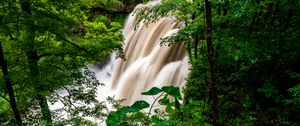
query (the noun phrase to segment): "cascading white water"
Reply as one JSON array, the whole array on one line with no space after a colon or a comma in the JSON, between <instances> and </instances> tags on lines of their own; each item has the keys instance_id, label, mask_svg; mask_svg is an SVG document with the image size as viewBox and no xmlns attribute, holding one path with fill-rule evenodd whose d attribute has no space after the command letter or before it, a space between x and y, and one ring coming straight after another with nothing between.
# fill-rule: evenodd
<instances>
[{"instance_id":1,"label":"cascading white water","mask_svg":"<svg viewBox=\"0 0 300 126\"><path fill-rule=\"evenodd\" d=\"M160 39L172 35L177 32L179 28L184 25L180 22L174 22L174 18L163 18L154 23L145 26L142 21L136 31L135 28L137 13L131 13L128 18L123 32L125 40L124 52L127 60L119 59L115 59L115 55L113 53L110 59L112 59L101 69L100 69L93 65L88 65L88 68L95 73L97 78L100 82L106 85L98 87L97 96L100 101L105 101L106 97L116 95L116 99L126 99L123 104L128 105L133 103L134 101L142 99L146 100L151 103L153 99L149 99L140 95L143 92L155 86L157 87L161 87L166 85L183 86L185 82L185 79L189 72L188 59L183 44L176 44L169 46L160 46ZM160 1L152 1L145 4L140 4L135 9L136 12L145 7L151 7L157 4ZM51 110L55 110L62 107L64 105L56 103L58 104L51 106Z\"/></svg>"},{"instance_id":2,"label":"cascading white water","mask_svg":"<svg viewBox=\"0 0 300 126\"><path fill-rule=\"evenodd\" d=\"M161 87L167 85L180 86L181 88L184 84L189 71L188 59L183 44L176 44L169 46L160 46L160 39L172 35L177 32L180 27L184 24L176 21L171 17L163 18L154 23L145 26L142 21L136 31L135 28L137 13L131 13L128 18L123 33L125 40L124 52L127 60L116 59L113 53L110 59L112 59L101 69L94 65L88 65L88 68L92 71L96 73L96 76L100 83L104 83L106 85L98 87L97 96L99 101L104 101L109 96L116 96L117 99L126 99L123 104L128 105L132 104L134 101L143 99L151 103L155 100L150 97L142 96L140 93L148 90L153 87ZM136 7L135 12L145 7L151 7L157 4L160 1L153 1L146 4L141 4ZM58 102L53 105L50 105L50 110L54 111L62 108L65 106L60 102ZM69 95L63 90L58 90L59 95ZM99 120L92 118L86 118L98 123ZM104 123L99 125L105 125Z\"/></svg>"},{"instance_id":3,"label":"cascading white water","mask_svg":"<svg viewBox=\"0 0 300 126\"><path fill-rule=\"evenodd\" d=\"M135 31L135 28L137 13L131 13L128 18L123 33L125 37L125 41L124 52L127 60L118 59L115 61L113 73L112 75L111 86L112 91L115 93L118 99L126 99L123 104L131 104L135 101L141 99L147 100L150 102L152 100L142 96L140 94L154 86L160 87L166 85L182 86L185 82L185 79L189 71L188 62L183 44L175 44L168 47L166 46L160 46L160 42L161 38L172 35L177 32L180 27L183 26L183 22L175 22L173 18L163 18L154 23L150 24L146 26L141 22ZM145 7L149 7L153 6L160 1L153 1L146 4L140 4L135 8L135 12Z\"/></svg>"}]
</instances>

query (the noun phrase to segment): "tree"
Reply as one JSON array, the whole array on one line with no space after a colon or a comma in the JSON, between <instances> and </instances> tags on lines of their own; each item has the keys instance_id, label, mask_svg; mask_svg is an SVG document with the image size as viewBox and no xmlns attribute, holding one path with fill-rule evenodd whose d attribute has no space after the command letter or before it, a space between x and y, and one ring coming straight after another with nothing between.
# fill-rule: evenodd
<instances>
[{"instance_id":1,"label":"tree","mask_svg":"<svg viewBox=\"0 0 300 126\"><path fill-rule=\"evenodd\" d=\"M299 81L295 75L299 74L299 67L295 64L299 64L299 49L294 47L299 43L299 27L296 22L299 22L299 13L295 10L299 9L299 1L285 0L286 1L272 0L265 0L261 1L251 0L241 1L235 0L231 1L225 0L212 1L200 0L163 0L152 8L146 8L140 12L141 14L139 21L145 20L146 24L155 21L164 16L175 16L177 20L185 22L185 26L179 30L176 35L163 39L162 43L173 44L182 42L185 44L191 65L191 71L188 78L184 93L185 108L177 113L173 118L178 119L180 124L184 121L191 125L195 125L200 123L191 121L190 118L198 118L193 120L200 120L204 123L208 122L206 116L213 117L209 113L206 105L201 103L210 103L210 98L217 97L218 117L217 122L223 125L298 125L297 121L300 117L295 115L298 103L294 101L297 96L298 85ZM215 45L209 46L209 40L206 39L205 31L209 29L208 20L204 20L208 15L206 9L207 2L211 3L211 22L214 27L212 30L214 37L210 39ZM217 77L214 83L218 83L218 94L217 96L210 93L210 81L211 73L216 73ZM215 63L215 72L212 71L212 61ZM208 61L205 57L211 55L212 60ZM210 53L213 48L215 53ZM212 104L211 109L214 108Z\"/></svg>"},{"instance_id":2,"label":"tree","mask_svg":"<svg viewBox=\"0 0 300 126\"><path fill-rule=\"evenodd\" d=\"M212 105L212 120L213 126L217 126L217 114L218 116L217 107L217 91L216 72L214 62L214 51L212 41L212 18L211 11L212 11L211 7L211 3L207 0L205 0L206 19L206 23L207 27L206 36L207 49L208 53L207 52L208 58L208 60L210 69L211 79L210 90Z\"/></svg>"},{"instance_id":3,"label":"tree","mask_svg":"<svg viewBox=\"0 0 300 126\"><path fill-rule=\"evenodd\" d=\"M22 122L20 114L18 110L16 102L13 88L12 83L10 79L7 66L6 61L4 58L4 55L1 43L0 41L0 63L2 71L2 73L4 77L6 88L7 91L9 95L9 99L10 105L14 113L15 117L16 120L18 124L22 124Z\"/></svg>"},{"instance_id":4,"label":"tree","mask_svg":"<svg viewBox=\"0 0 300 126\"><path fill-rule=\"evenodd\" d=\"M3 26L9 27L8 33L4 35L5 41L3 42L4 54L7 59L8 71L9 71L16 90L18 102L22 104L23 115L27 117L30 115L23 112L32 109L38 104L45 124L51 124L53 115L51 113L48 106L47 100L58 100L58 97L52 97L52 93L56 90L64 88L69 91L70 99L81 100L85 103L97 102L95 95L96 87L101 84L97 81L92 73L87 71L84 67L89 63L95 62L115 51L121 52L122 40L122 36L119 30L123 26L118 23L102 15L92 15L91 9L95 6L105 5L105 9L109 9L109 11L113 11L115 7L121 3L117 1L82 0L80 1L49 1L27 0L15 1L4 1L0 3L6 6L0 9L8 9L11 13L8 17L4 11L0 13L7 18L11 16L16 18ZM26 96L26 94L31 94L31 97ZM39 118L36 114L33 118ZM21 77L19 73L24 73ZM88 89L81 89L84 87Z\"/></svg>"},{"instance_id":5,"label":"tree","mask_svg":"<svg viewBox=\"0 0 300 126\"><path fill-rule=\"evenodd\" d=\"M2 19L0 23L1 24L0 31L1 31L0 38L0 64L3 78L5 85L5 92L8 92L9 99L8 101L10 104L11 109L13 110L14 116L15 119L18 125L22 125L22 121L20 113L17 106L14 89L13 88L13 84L8 70L8 66L5 58L2 44L5 39L4 37L3 39L3 35L7 35L10 34L6 31L9 31L9 27L6 25L8 24L14 21L15 20L9 20L8 17L11 13L12 12L11 9L13 8L6 8L6 13L4 14L3 12L5 11L4 8L1 8L1 19ZM1 3L2 7L7 7L7 5L3 3ZM1 96L4 97L5 100L5 96Z\"/></svg>"},{"instance_id":6,"label":"tree","mask_svg":"<svg viewBox=\"0 0 300 126\"><path fill-rule=\"evenodd\" d=\"M44 86L39 83L38 77L40 76L40 72L38 68L38 56L35 44L35 32L33 28L31 27L34 26L34 25L31 8L31 4L29 1L25 0L21 1L20 0L21 9L23 13L23 16L24 20L22 24L24 34L25 34L23 39L24 43L26 43L27 48L25 51L25 52L27 56L28 63L31 75L32 83L37 93L37 95L36 97L39 102L39 103L43 117L44 120L49 121L49 123L52 123L51 114L50 110L48 105L46 96L43 95L43 91L45 91L46 90Z\"/></svg>"}]
</instances>

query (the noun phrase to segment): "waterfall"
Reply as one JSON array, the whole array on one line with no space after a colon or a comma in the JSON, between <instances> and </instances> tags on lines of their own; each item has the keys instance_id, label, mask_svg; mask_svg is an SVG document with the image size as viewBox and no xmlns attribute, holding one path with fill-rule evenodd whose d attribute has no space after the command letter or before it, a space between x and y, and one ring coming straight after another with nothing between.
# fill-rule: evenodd
<instances>
[{"instance_id":1,"label":"waterfall","mask_svg":"<svg viewBox=\"0 0 300 126\"><path fill-rule=\"evenodd\" d=\"M127 60L120 59L116 59L114 62L111 84L111 88L116 94L117 99L126 99L123 104L131 104L137 100L143 99L151 102L151 99L149 99L140 95L142 91L143 92L155 86L160 87L167 85L181 86L185 83L185 79L189 71L188 62L185 50L183 44L174 44L170 46L160 46L160 39L169 36L177 32L179 28L183 26L183 22L175 22L174 18L169 17L163 18L154 23L147 25L145 25L142 21L136 29L135 28L137 14L135 13L131 13L128 18L125 27L123 31L125 37L125 41L124 52ZM146 7L151 7L158 3L158 1L152 1L145 4L141 4L135 8L136 13L139 9Z\"/></svg>"},{"instance_id":2,"label":"waterfall","mask_svg":"<svg viewBox=\"0 0 300 126\"><path fill-rule=\"evenodd\" d=\"M96 76L100 83L104 83L106 86L99 86L96 96L98 100L103 101L109 96L116 96L116 99L127 99L122 103L125 105L129 105L138 100L145 100L149 103L152 103L154 99L148 96L142 96L141 92L147 91L153 87L160 87L170 85L182 87L188 74L189 70L188 60L185 49L183 44L174 44L170 46L160 46L161 38L162 38L175 34L183 24L182 22L175 22L174 18L169 17L163 18L154 23L146 25L141 22L136 30L135 28L137 13L131 13L127 19L123 34L125 38L124 53L126 57L126 60L120 59L116 59L114 54L111 54L110 61L100 68L96 64L91 64L87 66L90 70L96 73ZM152 7L160 1L152 1L145 4L141 4L136 7L135 12L145 7ZM49 104L51 111L62 109L64 106L62 102L57 102L54 104ZM60 95L64 96L68 95L67 91L63 89L55 91ZM98 119L87 117L84 118L100 123ZM63 111L62 113L62 118L67 118L67 112ZM105 125L103 121L100 125Z\"/></svg>"},{"instance_id":3,"label":"waterfall","mask_svg":"<svg viewBox=\"0 0 300 126\"><path fill-rule=\"evenodd\" d=\"M126 60L120 59L116 59L114 54L111 55L109 62L100 69L97 65L91 64L87 67L92 71L96 73L96 76L100 83L104 83L106 86L99 86L97 93L98 100L103 101L109 96L116 96L116 99L127 99L122 103L125 105L129 105L138 100L145 100L152 104L154 98L147 96L143 96L140 94L154 87L160 87L170 85L182 87L188 74L189 70L188 60L185 49L183 44L174 44L170 46L160 46L161 38L163 38L175 34L183 24L182 22L177 22L171 17L162 18L156 22L146 25L142 22L139 25L136 30L135 28L137 13L131 13L127 19L123 34L125 38L124 53L126 57ZM145 4L136 5L135 12L145 7L151 7L157 4L160 1L152 1ZM62 103L58 102L54 105L50 105L50 110L56 110L63 107ZM66 95L66 91L61 90L59 94Z\"/></svg>"}]
</instances>

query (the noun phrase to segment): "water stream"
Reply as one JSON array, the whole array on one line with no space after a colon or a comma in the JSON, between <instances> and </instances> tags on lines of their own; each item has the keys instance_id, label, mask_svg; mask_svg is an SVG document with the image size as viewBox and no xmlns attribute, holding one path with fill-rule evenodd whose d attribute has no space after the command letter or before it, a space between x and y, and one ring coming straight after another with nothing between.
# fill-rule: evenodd
<instances>
[{"instance_id":1,"label":"water stream","mask_svg":"<svg viewBox=\"0 0 300 126\"><path fill-rule=\"evenodd\" d=\"M140 93L145 91L149 89L154 86L160 87L166 85L182 86L185 82L185 79L188 73L188 61L185 50L183 44L176 44L169 46L160 46L161 38L172 35L177 32L179 28L183 26L183 22L175 22L173 17L163 18L154 23L150 24L146 26L144 23L140 23L138 28L136 30L135 28L137 13L131 13L128 18L124 29L123 33L125 37L125 41L124 52L127 60L118 59L114 60L113 58L111 64L113 67L112 77L108 84L110 91L114 93L118 99L126 99L123 104L132 104L134 101L142 99L150 101L153 100L147 98L140 95ZM153 1L146 4L140 4L135 8L135 12L145 7L149 7L153 6L160 1ZM97 76L101 82L101 79L103 75L100 71L99 74L97 72ZM100 88L98 96L102 94L111 94L104 91L106 93L102 93Z\"/></svg>"},{"instance_id":2,"label":"water stream","mask_svg":"<svg viewBox=\"0 0 300 126\"><path fill-rule=\"evenodd\" d=\"M152 23L146 26L144 23L140 23L138 28L136 30L135 28L137 13L131 13L128 17L123 32L125 38L124 53L126 57L126 60L120 59L116 59L114 54L111 55L110 60L104 67L100 68L95 65L88 65L88 68L92 71L96 73L96 76L100 83L104 83L106 85L98 87L97 98L101 101L105 101L108 96L114 96L118 99L127 99L122 103L125 105L129 105L138 100L145 100L151 103L155 100L151 97L141 96L141 92L146 91L155 86L160 87L167 85L170 85L182 87L184 84L189 71L188 59L183 44L176 44L169 46L160 46L161 38L172 35L177 32L179 28L183 26L183 22L175 22L174 18L169 17L163 18L154 23ZM152 1L145 4L136 5L135 12L145 7L152 7L160 1ZM63 107L63 103L57 103L49 107L52 111Z\"/></svg>"}]
</instances>

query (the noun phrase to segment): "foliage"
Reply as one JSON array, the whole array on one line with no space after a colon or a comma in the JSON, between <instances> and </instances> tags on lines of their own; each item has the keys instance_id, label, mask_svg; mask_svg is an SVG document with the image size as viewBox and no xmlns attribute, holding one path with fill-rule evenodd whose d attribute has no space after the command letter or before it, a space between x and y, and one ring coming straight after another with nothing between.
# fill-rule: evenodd
<instances>
[{"instance_id":1,"label":"foliage","mask_svg":"<svg viewBox=\"0 0 300 126\"><path fill-rule=\"evenodd\" d=\"M168 86L161 87L163 88L154 87L148 91L147 92L143 92L142 95L156 96L159 95L151 105L145 101L141 100L142 101L136 101L133 105L129 106L124 106L119 108L115 111L110 112L106 121L107 126L125 126L146 125L163 126L170 125L170 120L166 117L171 114L175 114L175 111L179 110L181 105L179 101L181 98L180 92L178 87ZM150 114L153 113L153 107L157 100L159 104L165 106L165 112L161 111L158 107L154 111L155 114ZM146 110L149 109L147 114L144 110Z\"/></svg>"},{"instance_id":2,"label":"foliage","mask_svg":"<svg viewBox=\"0 0 300 126\"><path fill-rule=\"evenodd\" d=\"M218 91L219 125L299 125L299 104L298 100L299 83L299 79L295 78L299 73L299 47L298 49L300 35L298 22L300 22L299 1L287 0L261 0L263 1L249 0L242 1L236 0L210 0L212 7L213 42L214 44ZM179 30L176 35L162 39L162 44L169 44L181 42L185 43L191 66L191 72L187 80L187 84L184 91L184 106L188 108L183 112L187 112L194 108L190 101L195 101L211 106L209 90L210 77L209 72L205 35L205 31L207 30L205 18L205 8L203 0L163 0L152 8L146 8L138 12L140 14L138 21L142 21L147 24L157 21L159 18L172 16L176 17L176 21L184 21L185 26ZM176 122L183 122L187 120L180 120L190 117L191 121L202 120L195 116L183 115ZM210 117L210 107L200 110L202 117ZM203 119L208 123L210 121Z\"/></svg>"},{"instance_id":3,"label":"foliage","mask_svg":"<svg viewBox=\"0 0 300 126\"><path fill-rule=\"evenodd\" d=\"M180 96L179 88L171 87L153 88L141 94L146 95L159 95L151 105L145 101L138 101L130 106L120 106L119 102L109 99L117 110L107 114L108 111L104 103L99 103L95 98L95 87L102 84L97 82L93 74L88 71L84 66L89 63L98 61L114 51L122 52L121 45L122 37L120 31L124 22L125 14L118 14L122 9L121 2L116 0L89 0L69 1L31 0L6 0L0 2L0 43L3 47L9 70L9 76L12 81L19 109L26 124L31 125L50 125L51 122L42 119L44 115L40 112L43 108L40 104L41 98L46 98L51 102L61 101L66 107L66 111L70 112L69 119L65 120L58 117L57 125L67 124L76 125L96 125L86 120L81 116L92 116L98 118L109 117L105 122L109 125L155 125L159 126L172 125L211 125L211 114L210 71L207 59L206 33L207 29L205 17L205 5L203 0L163 0L152 8L146 8L136 11L139 15L137 21L137 25L141 22L152 23L163 17L174 17L175 21L179 21L185 24L175 35L162 39L161 44L184 43L189 57L191 68L184 91L184 99ZM299 125L300 115L299 111L300 77L300 51L298 47L300 38L300 24L299 1L293 0L210 0L212 7L212 40L215 52L214 62L216 66L218 97L218 125L230 126L267 125L283 126L288 125L295 126ZM0 119L2 125L13 125L12 113L9 108L7 92L4 88L3 74L0 74L0 103L4 105L0 106L0 115L7 115ZM145 0L123 1L126 6L134 5ZM152 113L153 106L156 102L164 106L164 110L155 109ZM68 92L66 96L56 94L59 89ZM75 103L84 105L72 105ZM58 116L52 112L52 116ZM179 102L182 98L184 103ZM120 57L124 56L120 53Z\"/></svg>"},{"instance_id":4,"label":"foliage","mask_svg":"<svg viewBox=\"0 0 300 126\"><path fill-rule=\"evenodd\" d=\"M109 11L114 11L122 3L116 0L112 1L100 0L59 1L37 0L22 0L18 1L9 0L0 2L0 43L3 47L9 70L9 74L12 81L17 101L24 123L28 125L36 125L41 124L50 126L51 120L45 119L45 115L57 116L56 112L48 114L49 109L46 99L52 103L60 101L65 105L65 109L70 113L68 120L61 120L64 118L54 118L64 124L70 124L75 125L87 122L82 116L91 116L99 119L105 116L106 106L98 102L95 95L96 89L100 84L96 79L93 73L86 69L85 65L101 60L114 51L120 52L120 57L122 57L122 36L120 30L123 26L118 22L105 15L94 14L93 8L100 6ZM7 105L1 107L0 114L6 114L8 118L1 118L1 125L11 120L12 115L8 110ZM1 97L7 98L7 93L2 87L0 91ZM68 93L66 97L59 94L59 90L63 90ZM3 80L1 75L0 80L1 87L4 85ZM6 101L1 98L1 102L8 102ZM82 105L73 105L75 104L84 104Z\"/></svg>"}]
</instances>

